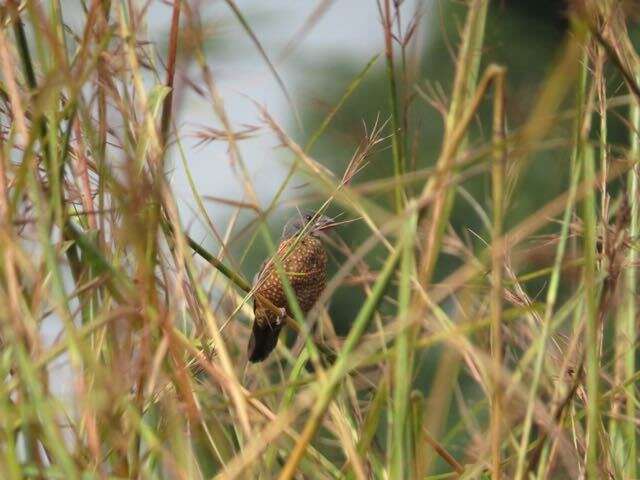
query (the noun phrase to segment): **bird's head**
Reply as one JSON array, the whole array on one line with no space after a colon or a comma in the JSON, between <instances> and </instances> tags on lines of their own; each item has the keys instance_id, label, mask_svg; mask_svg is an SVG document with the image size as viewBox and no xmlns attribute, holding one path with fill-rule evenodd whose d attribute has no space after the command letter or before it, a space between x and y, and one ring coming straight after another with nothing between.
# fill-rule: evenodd
<instances>
[{"instance_id":1,"label":"bird's head","mask_svg":"<svg viewBox=\"0 0 640 480\"><path fill-rule=\"evenodd\" d=\"M335 225L335 220L322 214L314 220L315 213L310 211L301 211L287 221L283 230L282 239L287 239L295 236L302 232L309 223L312 222L314 223L307 229L307 233L311 235L316 235L326 231Z\"/></svg>"}]
</instances>

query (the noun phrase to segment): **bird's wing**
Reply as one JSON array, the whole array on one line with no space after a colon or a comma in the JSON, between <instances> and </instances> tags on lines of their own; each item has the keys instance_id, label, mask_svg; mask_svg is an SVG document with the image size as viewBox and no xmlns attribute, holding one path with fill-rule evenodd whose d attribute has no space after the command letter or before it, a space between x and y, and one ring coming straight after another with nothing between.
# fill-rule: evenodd
<instances>
[{"instance_id":1,"label":"bird's wing","mask_svg":"<svg viewBox=\"0 0 640 480\"><path fill-rule=\"evenodd\" d=\"M255 287L263 278L265 273L266 273L274 266L273 257L271 257L264 261L258 271L255 275L253 279L253 286ZM292 239L287 239L282 241L278 247L276 254L281 260L287 252L291 243Z\"/></svg>"}]
</instances>

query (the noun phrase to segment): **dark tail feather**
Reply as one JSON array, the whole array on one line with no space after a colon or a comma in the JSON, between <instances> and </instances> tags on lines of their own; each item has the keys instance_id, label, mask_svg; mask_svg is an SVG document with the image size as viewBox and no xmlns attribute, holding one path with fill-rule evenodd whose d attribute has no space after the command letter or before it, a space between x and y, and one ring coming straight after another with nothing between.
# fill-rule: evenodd
<instances>
[{"instance_id":1,"label":"dark tail feather","mask_svg":"<svg viewBox=\"0 0 640 480\"><path fill-rule=\"evenodd\" d=\"M266 359L271 352L276 347L280 331L281 331L282 325L272 326L267 324L260 326L257 321L254 321L251 335L248 346L248 353L249 361L253 363L260 362Z\"/></svg>"}]
</instances>

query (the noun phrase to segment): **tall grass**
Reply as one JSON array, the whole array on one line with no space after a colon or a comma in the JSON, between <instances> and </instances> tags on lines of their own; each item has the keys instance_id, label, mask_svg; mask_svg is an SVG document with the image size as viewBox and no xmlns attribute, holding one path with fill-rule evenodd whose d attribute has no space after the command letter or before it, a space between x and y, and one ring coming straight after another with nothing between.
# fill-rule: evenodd
<instances>
[{"instance_id":1,"label":"tall grass","mask_svg":"<svg viewBox=\"0 0 640 480\"><path fill-rule=\"evenodd\" d=\"M435 86L419 74L418 26L435 27L429 15L389 0L378 1L383 52L360 62L361 70L345 85L318 125L301 142L256 102L255 125L278 141L290 162L288 173L268 205L261 205L241 145L256 129L234 124L206 54L207 31L195 1L173 1L166 52L147 41L145 4L134 2L6 1L0 11L0 478L185 478L435 478L638 478L637 256L639 220L638 161L640 150L640 60L628 31L638 27L633 10L623 2L582 1L571 5L566 39L521 121L511 120L509 66L496 63L484 37L492 6L488 0L467 1L455 48L450 86ZM362 235L345 224L327 242L334 261L325 293L307 316L301 311L280 262L276 261L293 313L286 323L292 332L262 365L247 364L246 351L255 292L243 272L257 271L256 252L273 255L277 248L273 211L287 202L285 192L293 194L296 206L347 212L343 219L356 218ZM209 198L235 211L224 231L210 217L190 170L184 130L175 116L183 88L191 88L207 102L219 128L199 132L204 142L223 142L243 188L242 199ZM381 113L353 145L353 154L329 165L313 155L355 94L364 94L383 57L386 98L370 97ZM531 194L526 176L550 149L557 154L565 190L524 215L517 206ZM212 237L200 243L190 235L167 172L178 157L182 162L200 221ZM229 10L260 56L300 122L292 94L242 6L230 0L216 5ZM426 164L413 147L425 133L417 110L436 107L444 117L436 163ZM467 202L484 227L476 231L457 231L456 204ZM348 317L329 306L338 289L363 299ZM81 9L82 22L75 32L66 22L71 9ZM479 180L489 185L488 201L469 187ZM295 177L309 183L304 195L288 187ZM613 144L613 123L622 125L626 141ZM321 4L305 25L312 26L326 10ZM52 343L45 334L52 324L61 331ZM346 319L346 333L335 327Z\"/></svg>"}]
</instances>

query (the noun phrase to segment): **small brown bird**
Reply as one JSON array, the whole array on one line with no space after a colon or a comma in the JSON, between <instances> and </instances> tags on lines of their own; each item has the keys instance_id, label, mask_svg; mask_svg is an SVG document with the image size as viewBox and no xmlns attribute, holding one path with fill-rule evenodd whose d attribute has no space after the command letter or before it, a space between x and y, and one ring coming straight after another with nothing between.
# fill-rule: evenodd
<instances>
[{"instance_id":1,"label":"small brown bird","mask_svg":"<svg viewBox=\"0 0 640 480\"><path fill-rule=\"evenodd\" d=\"M291 218L286 224L276 254L280 261L294 291L301 310L306 314L315 304L326 284L327 255L320 237L321 233L334 225L334 220L322 215L313 221L314 214L310 212L303 212ZM248 348L249 362L262 362L275 347L286 315L292 315L282 283L278 275L276 264L272 258L264 263L255 278L254 321ZM280 315L262 303L261 298L266 299L281 310ZM302 238L297 238L311 220L314 224L308 227Z\"/></svg>"}]
</instances>

